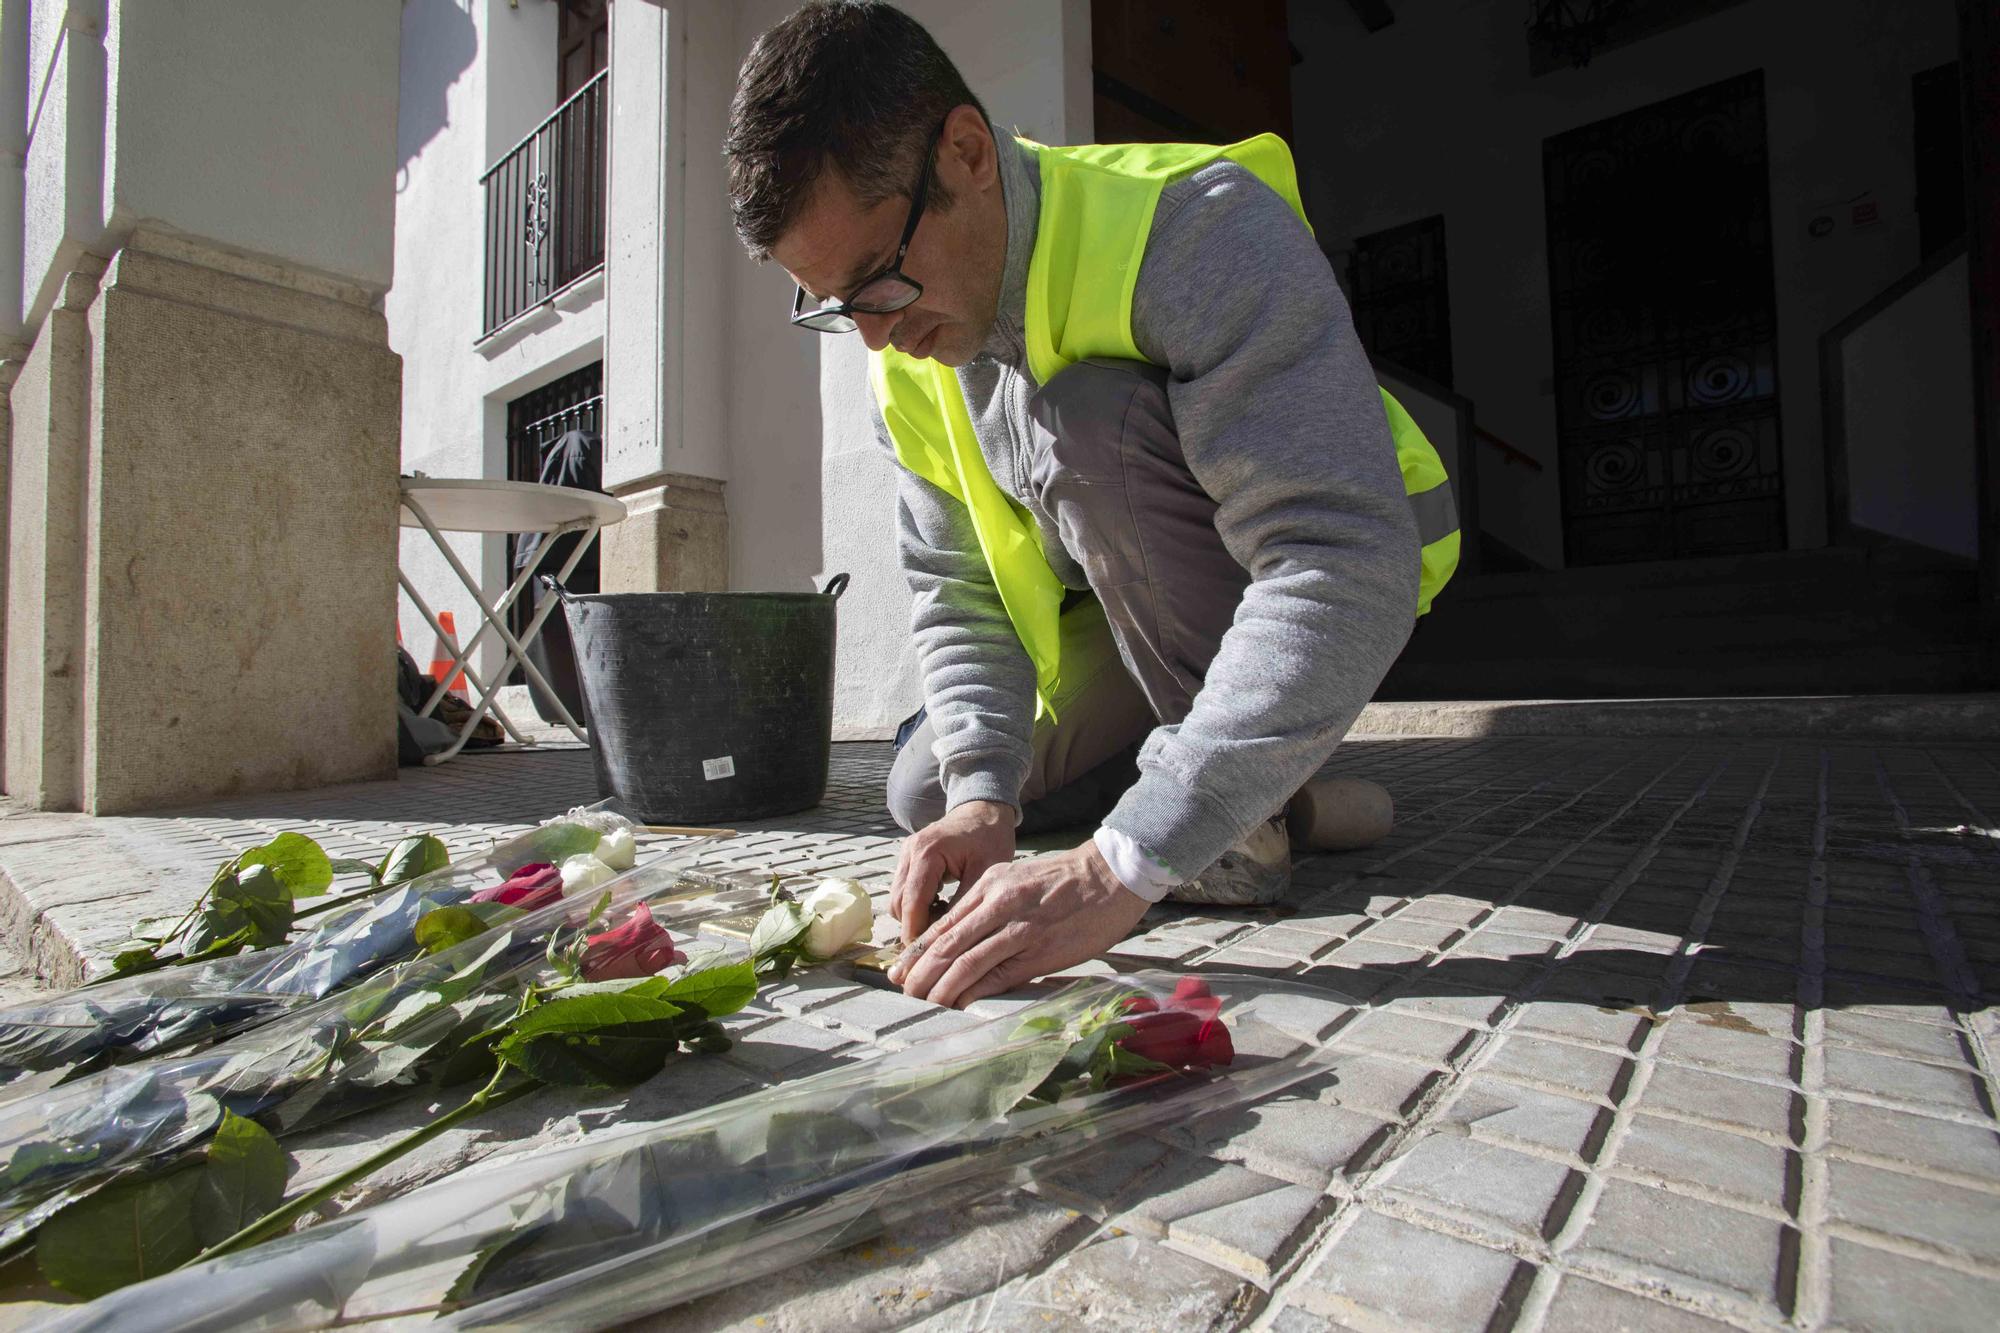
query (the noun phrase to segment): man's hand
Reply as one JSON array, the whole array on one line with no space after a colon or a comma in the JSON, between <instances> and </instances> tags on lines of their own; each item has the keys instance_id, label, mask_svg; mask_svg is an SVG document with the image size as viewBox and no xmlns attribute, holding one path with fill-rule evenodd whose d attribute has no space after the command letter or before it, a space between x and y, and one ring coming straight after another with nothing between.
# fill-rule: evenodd
<instances>
[{"instance_id":1,"label":"man's hand","mask_svg":"<svg viewBox=\"0 0 2000 1333\"><path fill-rule=\"evenodd\" d=\"M891 912L901 925L903 941L914 940L929 923L930 907L945 879L955 880L963 890L970 889L990 867L1011 861L1015 848L1015 812L1011 807L994 802L970 801L953 808L941 819L907 838L901 848L890 899Z\"/></svg>"},{"instance_id":2,"label":"man's hand","mask_svg":"<svg viewBox=\"0 0 2000 1333\"><path fill-rule=\"evenodd\" d=\"M957 1008L1018 986L1032 979L1090 959L1127 936L1150 905L1118 882L1092 841L1073 850L994 866L901 956L888 974L907 994Z\"/></svg>"}]
</instances>

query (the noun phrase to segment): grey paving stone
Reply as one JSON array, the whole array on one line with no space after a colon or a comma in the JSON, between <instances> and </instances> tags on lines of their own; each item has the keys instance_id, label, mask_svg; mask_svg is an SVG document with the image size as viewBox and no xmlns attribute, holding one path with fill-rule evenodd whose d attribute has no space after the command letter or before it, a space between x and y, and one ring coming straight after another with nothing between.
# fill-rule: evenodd
<instances>
[{"instance_id":1,"label":"grey paving stone","mask_svg":"<svg viewBox=\"0 0 2000 1333\"><path fill-rule=\"evenodd\" d=\"M1559 1163L1511 1151L1460 1133L1429 1133L1400 1153L1369 1185L1368 1196L1380 1191L1454 1218L1529 1244L1547 1237L1560 1225L1581 1184L1581 1176Z\"/></svg>"},{"instance_id":2,"label":"grey paving stone","mask_svg":"<svg viewBox=\"0 0 2000 1333\"><path fill-rule=\"evenodd\" d=\"M1825 1052L1825 1078L1828 1089L1899 1102L1930 1106L1973 1116L1991 1115L1971 1070L1952 1069L1841 1047L1829 1047Z\"/></svg>"},{"instance_id":3,"label":"grey paving stone","mask_svg":"<svg viewBox=\"0 0 2000 1333\"><path fill-rule=\"evenodd\" d=\"M1295 1290L1295 1299L1313 1313L1369 1327L1387 1323L1400 1328L1479 1329L1506 1322L1498 1312L1516 1305L1526 1290L1529 1267L1509 1254L1485 1248L1378 1212L1364 1210L1347 1230L1321 1252L1318 1263Z\"/></svg>"},{"instance_id":4,"label":"grey paving stone","mask_svg":"<svg viewBox=\"0 0 2000 1333\"><path fill-rule=\"evenodd\" d=\"M1442 1075L1427 1067L1367 1054L1342 1053L1335 1060L1334 1069L1337 1082L1328 1095L1328 1101L1386 1119L1397 1119L1408 1113L1420 1098L1441 1079Z\"/></svg>"},{"instance_id":5,"label":"grey paving stone","mask_svg":"<svg viewBox=\"0 0 2000 1333\"><path fill-rule=\"evenodd\" d=\"M2000 1281L1975 1276L1836 1237L1830 1245L1831 1295L1828 1311L1830 1325L1870 1333L1898 1333L1911 1328L1969 1333L1993 1329L2000 1302Z\"/></svg>"},{"instance_id":6,"label":"grey paving stone","mask_svg":"<svg viewBox=\"0 0 2000 1333\"><path fill-rule=\"evenodd\" d=\"M1570 1254L1579 1266L1594 1262L1620 1274L1650 1276L1673 1294L1698 1296L1702 1289L1736 1294L1776 1313L1791 1302L1791 1276L1787 1257L1792 1245L1784 1224L1653 1187L1620 1180L1607 1181Z\"/></svg>"},{"instance_id":7,"label":"grey paving stone","mask_svg":"<svg viewBox=\"0 0 2000 1333\"><path fill-rule=\"evenodd\" d=\"M1445 1113L1446 1120L1465 1127L1474 1137L1519 1146L1525 1145L1585 1162L1594 1161L1611 1125L1612 1110L1599 1104L1480 1075L1468 1081Z\"/></svg>"},{"instance_id":8,"label":"grey paving stone","mask_svg":"<svg viewBox=\"0 0 2000 1333\"><path fill-rule=\"evenodd\" d=\"M1788 1150L1747 1136L1642 1114L1631 1118L1611 1164L1618 1172L1675 1184L1690 1184L1736 1199L1778 1211L1792 1206L1792 1173L1797 1167Z\"/></svg>"},{"instance_id":9,"label":"grey paving stone","mask_svg":"<svg viewBox=\"0 0 2000 1333\"><path fill-rule=\"evenodd\" d=\"M1290 924L1263 927L1234 942L1231 947L1272 955L1293 961L1309 961L1334 947L1341 937L1337 934L1296 928Z\"/></svg>"},{"instance_id":10,"label":"grey paving stone","mask_svg":"<svg viewBox=\"0 0 2000 1333\"><path fill-rule=\"evenodd\" d=\"M1322 1192L1268 1176L1238 1165L1185 1156L1171 1161L1161 1172L1137 1186L1118 1222L1164 1235L1182 1249L1239 1272L1260 1283L1269 1283L1276 1265L1321 1202Z\"/></svg>"},{"instance_id":11,"label":"grey paving stone","mask_svg":"<svg viewBox=\"0 0 2000 1333\"><path fill-rule=\"evenodd\" d=\"M809 1022L834 1026L850 1034L873 1040L907 1025L913 1025L937 1013L940 1007L928 1001L913 998L896 991L859 987L853 993L811 1010Z\"/></svg>"},{"instance_id":12,"label":"grey paving stone","mask_svg":"<svg viewBox=\"0 0 2000 1333\"><path fill-rule=\"evenodd\" d=\"M1787 1081L1797 1078L1798 1049L1787 1036L1760 1030L1746 1030L1725 1016L1691 1013L1679 1009L1668 1020L1654 1050L1660 1060L1773 1081Z\"/></svg>"},{"instance_id":13,"label":"grey paving stone","mask_svg":"<svg viewBox=\"0 0 2000 1333\"><path fill-rule=\"evenodd\" d=\"M1426 1063L1442 1069L1476 1042L1477 1034L1461 1026L1405 1016L1400 1013L1378 1010L1362 1014L1342 1029L1333 1042L1337 1049L1371 1051L1408 1061Z\"/></svg>"},{"instance_id":14,"label":"grey paving stone","mask_svg":"<svg viewBox=\"0 0 2000 1333\"><path fill-rule=\"evenodd\" d=\"M1952 1254L1990 1263L2000 1258L2000 1194L1967 1189L1931 1180L1837 1159L1829 1163L1828 1215L1831 1220L1886 1236L1907 1238Z\"/></svg>"},{"instance_id":15,"label":"grey paving stone","mask_svg":"<svg viewBox=\"0 0 2000 1333\"><path fill-rule=\"evenodd\" d=\"M2000 1185L2000 1135L1992 1125L1975 1126L1838 1098L1827 1099L1828 1142L1834 1154L1894 1164L1902 1163L1943 1173L1962 1175Z\"/></svg>"},{"instance_id":16,"label":"grey paving stone","mask_svg":"<svg viewBox=\"0 0 2000 1333\"><path fill-rule=\"evenodd\" d=\"M1795 1117L1801 1112L1796 1093L1787 1088L1663 1062L1655 1065L1639 1099L1640 1110L1749 1130L1780 1140L1793 1137Z\"/></svg>"},{"instance_id":17,"label":"grey paving stone","mask_svg":"<svg viewBox=\"0 0 2000 1333\"><path fill-rule=\"evenodd\" d=\"M859 1049L851 1036L826 1029L800 1019L782 1018L757 1030L754 1040L747 1040L736 1047L728 1058L767 1076L791 1075L801 1065L823 1066L830 1055L848 1048Z\"/></svg>"},{"instance_id":18,"label":"grey paving stone","mask_svg":"<svg viewBox=\"0 0 2000 1333\"><path fill-rule=\"evenodd\" d=\"M1545 1333L1716 1333L1734 1326L1706 1316L1572 1274L1561 1278L1542 1326Z\"/></svg>"},{"instance_id":19,"label":"grey paving stone","mask_svg":"<svg viewBox=\"0 0 2000 1333\"><path fill-rule=\"evenodd\" d=\"M1631 1062L1620 1054L1607 1050L1510 1034L1504 1037L1482 1068L1484 1072L1522 1083L1612 1101L1629 1076Z\"/></svg>"},{"instance_id":20,"label":"grey paving stone","mask_svg":"<svg viewBox=\"0 0 2000 1333\"><path fill-rule=\"evenodd\" d=\"M1462 992L1426 986L1420 992L1398 995L1383 1001L1383 1007L1395 1014L1423 1019L1433 1019L1474 1029L1481 1029L1496 1021L1510 1006L1504 997L1482 992Z\"/></svg>"},{"instance_id":21,"label":"grey paving stone","mask_svg":"<svg viewBox=\"0 0 2000 1333\"><path fill-rule=\"evenodd\" d=\"M1231 1325L1247 1306L1252 1292L1242 1278L1144 1237L1126 1235L1099 1239L1059 1259L1044 1271L1024 1281L986 1311L978 1323L958 1323L959 1328L1044 1331L1051 1327L1051 1313L1075 1323L1117 1328L1195 1329ZM918 1324L918 1329L953 1327L947 1324Z\"/></svg>"},{"instance_id":22,"label":"grey paving stone","mask_svg":"<svg viewBox=\"0 0 2000 1333\"><path fill-rule=\"evenodd\" d=\"M1512 1026L1513 1032L1551 1035L1575 1041L1631 1050L1651 1023L1644 1015L1588 1002L1542 998L1520 1006Z\"/></svg>"},{"instance_id":23,"label":"grey paving stone","mask_svg":"<svg viewBox=\"0 0 2000 1333\"><path fill-rule=\"evenodd\" d=\"M1969 1060L1962 1041L1954 1030L1925 1023L1906 1022L1870 1015L1857 1015L1836 1010L1825 1014L1825 1030L1828 1041L1881 1053L1957 1068L1963 1067Z\"/></svg>"},{"instance_id":24,"label":"grey paving stone","mask_svg":"<svg viewBox=\"0 0 2000 1333\"><path fill-rule=\"evenodd\" d=\"M1238 1162L1259 1172L1318 1192L1359 1157L1386 1139L1393 1127L1385 1120L1356 1109L1304 1096L1282 1095L1241 1110L1202 1117L1168 1133L1169 1139L1224 1161Z\"/></svg>"}]
</instances>

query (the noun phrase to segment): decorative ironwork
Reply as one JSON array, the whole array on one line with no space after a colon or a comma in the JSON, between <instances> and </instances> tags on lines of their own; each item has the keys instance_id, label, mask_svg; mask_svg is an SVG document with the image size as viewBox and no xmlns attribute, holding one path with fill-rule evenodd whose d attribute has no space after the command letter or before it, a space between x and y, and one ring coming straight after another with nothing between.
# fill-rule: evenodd
<instances>
[{"instance_id":1,"label":"decorative ironwork","mask_svg":"<svg viewBox=\"0 0 2000 1333\"><path fill-rule=\"evenodd\" d=\"M606 116L608 107L608 74L601 73L590 80L485 173L485 271L482 333L490 332L604 265Z\"/></svg>"},{"instance_id":2,"label":"decorative ironwork","mask_svg":"<svg viewBox=\"0 0 2000 1333\"><path fill-rule=\"evenodd\" d=\"M1350 258L1348 272L1353 315L1358 334L1369 353L1424 376L1448 388L1453 384L1444 219L1437 215L1356 239Z\"/></svg>"},{"instance_id":3,"label":"decorative ironwork","mask_svg":"<svg viewBox=\"0 0 2000 1333\"><path fill-rule=\"evenodd\" d=\"M1630 0L1531 0L1528 32L1531 45L1539 45L1553 60L1579 68L1588 65L1593 51L1602 46L1618 20L1624 16Z\"/></svg>"},{"instance_id":4,"label":"decorative ironwork","mask_svg":"<svg viewBox=\"0 0 2000 1333\"><path fill-rule=\"evenodd\" d=\"M1567 563L1574 565L1783 549L1785 541L1762 72L1756 72L1550 139L1544 149L1557 415Z\"/></svg>"},{"instance_id":5,"label":"decorative ironwork","mask_svg":"<svg viewBox=\"0 0 2000 1333\"><path fill-rule=\"evenodd\" d=\"M603 369L600 360L518 397L508 404L507 449L509 480L536 481L541 477L545 454L563 435L574 429L602 435ZM596 592L599 585L599 549L595 542L585 552L566 584L574 592ZM510 609L510 630L521 635L532 613L533 599L524 597ZM513 571L516 539L511 533L506 540L507 568ZM521 683L525 678L517 669L509 683Z\"/></svg>"}]
</instances>

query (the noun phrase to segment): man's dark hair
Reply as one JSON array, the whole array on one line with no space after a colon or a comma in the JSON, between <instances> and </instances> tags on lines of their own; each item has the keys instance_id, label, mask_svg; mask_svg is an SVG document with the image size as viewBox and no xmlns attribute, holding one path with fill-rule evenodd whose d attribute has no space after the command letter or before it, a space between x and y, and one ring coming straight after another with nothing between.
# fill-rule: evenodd
<instances>
[{"instance_id":1,"label":"man's dark hair","mask_svg":"<svg viewBox=\"0 0 2000 1333\"><path fill-rule=\"evenodd\" d=\"M732 210L738 234L753 256L762 261L794 220L829 166L848 182L865 208L912 191L920 168L920 153L937 151L936 136L947 113L966 103L985 113L954 65L920 24L896 8L869 0L814 0L762 34L741 67L725 143ZM926 207L943 213L952 205L951 194L933 175Z\"/></svg>"}]
</instances>

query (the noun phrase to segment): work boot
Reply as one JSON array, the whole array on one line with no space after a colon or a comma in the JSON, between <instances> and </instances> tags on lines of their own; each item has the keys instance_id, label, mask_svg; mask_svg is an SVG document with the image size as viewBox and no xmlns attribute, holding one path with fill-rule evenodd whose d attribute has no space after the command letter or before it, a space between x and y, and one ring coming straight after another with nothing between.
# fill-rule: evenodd
<instances>
[{"instance_id":1,"label":"work boot","mask_svg":"<svg viewBox=\"0 0 2000 1333\"><path fill-rule=\"evenodd\" d=\"M1345 851L1368 847L1387 837L1393 826L1394 804L1387 790L1372 782L1353 777L1316 777L1301 788L1288 804L1286 813L1290 843L1295 848L1328 851Z\"/></svg>"},{"instance_id":2,"label":"work boot","mask_svg":"<svg viewBox=\"0 0 2000 1333\"><path fill-rule=\"evenodd\" d=\"M1224 854L1200 876L1168 892L1170 901L1221 906L1247 906L1267 904L1282 899L1289 887L1291 876L1290 847L1283 816L1275 816L1261 824Z\"/></svg>"}]
</instances>

